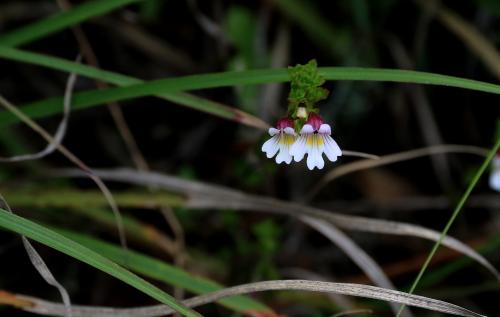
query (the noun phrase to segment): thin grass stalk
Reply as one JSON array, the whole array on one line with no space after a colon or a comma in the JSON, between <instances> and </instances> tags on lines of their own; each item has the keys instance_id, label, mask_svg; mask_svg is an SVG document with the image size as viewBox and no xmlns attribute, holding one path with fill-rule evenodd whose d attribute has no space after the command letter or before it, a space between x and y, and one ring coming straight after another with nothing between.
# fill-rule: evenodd
<instances>
[{"instance_id":1,"label":"thin grass stalk","mask_svg":"<svg viewBox=\"0 0 500 317\"><path fill-rule=\"evenodd\" d=\"M461 197L448 221L445 226L439 238L435 243L422 267L414 281L409 291L410 295L414 292L431 261L438 249L442 243L448 232L455 220L458 216L463 208L468 198L475 187L479 181L481 177L490 164L493 158L496 154L500 147L500 136L490 151L487 157L482 164L475 174L473 178L470 182L465 192ZM401 313L404 308L403 304L397 316L399 317Z\"/></svg>"}]
</instances>

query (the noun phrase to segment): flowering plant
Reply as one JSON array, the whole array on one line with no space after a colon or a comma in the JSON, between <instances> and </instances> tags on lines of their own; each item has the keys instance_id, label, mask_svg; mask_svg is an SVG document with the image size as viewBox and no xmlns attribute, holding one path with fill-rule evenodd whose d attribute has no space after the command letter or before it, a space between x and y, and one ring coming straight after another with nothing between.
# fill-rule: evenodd
<instances>
[{"instance_id":1,"label":"flowering plant","mask_svg":"<svg viewBox=\"0 0 500 317\"><path fill-rule=\"evenodd\" d=\"M262 149L270 159L276 155L275 161L279 164L283 162L290 164L292 160L299 162L307 155L307 166L311 171L315 168L322 169L324 165L323 152L331 162L336 161L338 157L342 155L342 151L336 142L331 136L331 125L324 123L316 103L328 97L328 91L320 86L326 81L318 73L316 60L312 60L305 65L299 65L289 68L289 72L291 79L291 89L288 99L288 111L287 116L278 120L275 127L269 128L270 139L263 144Z\"/></svg>"}]
</instances>

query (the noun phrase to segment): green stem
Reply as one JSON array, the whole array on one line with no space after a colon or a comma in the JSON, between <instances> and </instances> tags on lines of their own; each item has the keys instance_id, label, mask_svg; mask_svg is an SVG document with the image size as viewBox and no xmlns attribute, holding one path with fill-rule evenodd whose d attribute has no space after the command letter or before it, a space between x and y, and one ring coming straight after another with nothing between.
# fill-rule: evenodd
<instances>
[{"instance_id":1,"label":"green stem","mask_svg":"<svg viewBox=\"0 0 500 317\"><path fill-rule=\"evenodd\" d=\"M414 292L417 286L441 244L444 238L465 204L465 203L481 177L489 165L496 153L500 148L500 136L479 169L474 176L472 180L469 184L466 190L455 208L453 213L448 221L439 238L434 245L426 260L421 268L409 291L410 295ZM402 305L397 315L399 317L404 309L405 305Z\"/></svg>"}]
</instances>

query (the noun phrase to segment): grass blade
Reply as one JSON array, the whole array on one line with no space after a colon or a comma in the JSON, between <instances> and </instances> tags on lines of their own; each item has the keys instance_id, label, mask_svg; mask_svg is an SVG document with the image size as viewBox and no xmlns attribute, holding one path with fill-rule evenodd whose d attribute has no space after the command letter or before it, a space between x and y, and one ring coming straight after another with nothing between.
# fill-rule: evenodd
<instances>
[{"instance_id":1,"label":"grass blade","mask_svg":"<svg viewBox=\"0 0 500 317\"><path fill-rule=\"evenodd\" d=\"M9 197L9 201L12 206L44 208L49 207L79 209L93 209L105 207L109 204L99 190L83 190L68 188L47 187L34 187L26 189L14 190L5 187L0 187L0 191L5 194L5 197ZM117 205L124 208L134 208L151 209L163 206L171 206L176 207L185 205L185 200L179 195L164 193L149 193L141 191L122 191L113 193Z\"/></svg>"},{"instance_id":2,"label":"grass blade","mask_svg":"<svg viewBox=\"0 0 500 317\"><path fill-rule=\"evenodd\" d=\"M0 46L0 57L39 65L75 73L127 87L114 88L84 92L74 95L74 110L90 107L109 102L154 95L160 95L164 98L168 98L171 94L189 90L223 87L243 85L250 85L283 82L287 82L289 78L286 69L270 69L204 74L162 79L145 82L126 76L96 69L82 65L77 67L71 62L51 57ZM328 80L384 81L448 86L498 94L500 94L500 85L445 75L414 71L391 69L362 68L342 67L323 67L319 69L322 76ZM217 105L201 106L192 100L193 96L177 95L175 102L180 102L198 110L202 109L207 112L230 119L245 123L248 119L255 126L263 127L262 122L255 118L248 117L242 112L229 107L224 108ZM60 111L57 105L62 102L61 98L52 98L27 105L22 109L33 118L38 118L52 115ZM18 121L8 114L0 113L0 124L9 124Z\"/></svg>"},{"instance_id":3,"label":"grass blade","mask_svg":"<svg viewBox=\"0 0 500 317\"><path fill-rule=\"evenodd\" d=\"M341 165L331 170L323 176L316 186L311 190L308 196L311 197L318 193L320 189L330 182L342 176L358 171L406 161L428 156L447 153L462 154L471 154L486 157L488 153L488 149L475 146L450 144L442 144L421 148L379 156L377 160L370 159L360 160Z\"/></svg>"},{"instance_id":4,"label":"grass blade","mask_svg":"<svg viewBox=\"0 0 500 317\"><path fill-rule=\"evenodd\" d=\"M170 285L180 287L196 294L203 294L219 290L224 287L214 282L199 276L193 276L186 272L176 267L164 262L134 251L129 250L128 252L117 246L71 231L57 229L61 234L100 254L105 254L108 258L117 263L125 266L135 272L153 279L164 282ZM248 297L237 296L221 300L220 304L239 312L248 315L255 313L263 313L270 316L274 314L270 308Z\"/></svg>"},{"instance_id":5,"label":"grass blade","mask_svg":"<svg viewBox=\"0 0 500 317\"><path fill-rule=\"evenodd\" d=\"M68 79L63 99L63 115L61 120L57 128L54 136L52 141L48 143L46 147L42 150L36 153L19 155L11 157L6 158L0 157L0 162L17 162L31 160L35 160L40 159L56 151L58 147L61 143L66 133L67 128L71 109L71 102L72 94L77 78L76 73L71 73ZM77 63L79 63L80 57L77 57Z\"/></svg>"},{"instance_id":6,"label":"grass blade","mask_svg":"<svg viewBox=\"0 0 500 317\"><path fill-rule=\"evenodd\" d=\"M24 235L21 235L22 242L25 249L32 264L46 283L56 288L60 294L63 302L66 317L73 317L72 313L71 304L71 300L69 294L62 284L56 279L43 259L30 242ZM4 196L0 195L0 208L1 208L12 214L13 213L9 205L3 197Z\"/></svg>"},{"instance_id":7,"label":"grass blade","mask_svg":"<svg viewBox=\"0 0 500 317\"><path fill-rule=\"evenodd\" d=\"M65 147L61 144L57 144L49 133L39 125L28 117L14 105L0 95L0 105L1 105L36 132L49 143L56 144L57 150L73 163L86 173L89 178L92 179L97 186L101 191L108 202L111 209L116 218L117 226L122 246L126 249L127 248L126 241L126 237L124 233L120 210L119 210L110 191L100 178L93 174L90 168L82 161Z\"/></svg>"},{"instance_id":8,"label":"grass blade","mask_svg":"<svg viewBox=\"0 0 500 317\"><path fill-rule=\"evenodd\" d=\"M420 283L420 287L425 288L433 287L435 285L441 282L447 278L451 275L472 264L474 262L469 258L462 257L462 258L432 270L422 277ZM479 248L479 252L483 253L492 253L496 251L500 248L500 235L496 235L489 239L484 245ZM408 290L410 287L408 285Z\"/></svg>"},{"instance_id":9,"label":"grass blade","mask_svg":"<svg viewBox=\"0 0 500 317\"><path fill-rule=\"evenodd\" d=\"M201 315L178 302L171 296L127 270L97 253L55 232L24 218L11 214L4 210L0 209L0 227L4 229L18 233L48 246L52 248L90 265L117 278L170 307L176 311L188 317L199 317Z\"/></svg>"},{"instance_id":10,"label":"grass blade","mask_svg":"<svg viewBox=\"0 0 500 317\"><path fill-rule=\"evenodd\" d=\"M227 288L218 291L188 299L182 302L187 306L195 307L213 302L229 296L239 295L265 291L276 290L288 291L290 290L341 294L351 296L368 298L388 301L445 313L467 317L484 317L484 316L459 306L439 300L426 297L373 286L358 284L302 280L277 280L273 281L267 281L245 284ZM112 317L125 316L146 317L161 316L173 313L173 311L162 305L140 307L122 310L114 308L83 306L75 306L74 308L76 313L81 312L80 317ZM61 305L45 301L37 301L41 304L53 315L61 316ZM16 296L20 300L29 302L34 299L30 297ZM30 311L30 306L24 309ZM36 312L36 305L32 312Z\"/></svg>"},{"instance_id":11,"label":"grass blade","mask_svg":"<svg viewBox=\"0 0 500 317\"><path fill-rule=\"evenodd\" d=\"M96 0L87 2L69 11L62 13L43 19L0 36L0 45L9 46L16 46L25 44L71 26L75 25L91 18L101 15L118 8L141 0Z\"/></svg>"},{"instance_id":12,"label":"grass blade","mask_svg":"<svg viewBox=\"0 0 500 317\"><path fill-rule=\"evenodd\" d=\"M211 208L268 212L296 217L301 216L308 216L326 220L341 228L350 230L406 236L417 237L437 242L441 233L416 225L392 221L347 215L337 213L272 198L251 195L221 186L186 180L176 177L153 172L144 173L127 169L111 170L96 169L92 171L104 180L123 182L143 186L149 186L154 185L165 190L186 195L186 208L203 209ZM461 253L465 254L489 270L500 281L500 274L490 262L470 247L456 239L445 235L442 244ZM81 171L72 169L58 171L58 175L74 177L86 177Z\"/></svg>"},{"instance_id":13,"label":"grass blade","mask_svg":"<svg viewBox=\"0 0 500 317\"><path fill-rule=\"evenodd\" d=\"M200 89L247 85L251 85L282 82L288 82L289 76L285 69L264 69L262 70L253 70L193 75L155 80L123 87L86 91L74 95L73 108L78 109L86 108L110 102L161 94ZM413 71L390 69L383 69L331 67L327 68L320 68L321 75L328 80L345 80L378 81L413 83L448 86L500 94L500 85L444 75ZM33 118L41 118L60 112L58 105L63 101L58 97L35 102L24 106L23 110ZM17 121L2 113L0 117L0 122L12 123Z\"/></svg>"},{"instance_id":14,"label":"grass blade","mask_svg":"<svg viewBox=\"0 0 500 317\"><path fill-rule=\"evenodd\" d=\"M0 57L8 59L32 64L46 67L57 70L74 73L83 76L120 86L127 86L142 83L142 80L132 77L83 65L59 58L31 52L20 50L13 48L0 46ZM268 129L268 124L256 117L240 110L226 105L185 93L179 92L161 93L156 96L158 97L190 108L230 120L261 129ZM13 117L6 117L6 121L0 120L0 125L17 122ZM56 109L54 108L49 111L48 115L57 113ZM78 108L72 107L76 110Z\"/></svg>"},{"instance_id":15,"label":"grass blade","mask_svg":"<svg viewBox=\"0 0 500 317\"><path fill-rule=\"evenodd\" d=\"M396 289L396 288L375 260L371 257L349 237L330 223L323 220L310 217L301 217L301 222L302 221L320 232L346 253L357 266L361 268L366 275L373 281L375 285L388 289ZM395 303L390 302L391 307L394 312L397 313L399 309L399 305ZM409 310L405 310L404 316L413 316Z\"/></svg>"},{"instance_id":16,"label":"grass blade","mask_svg":"<svg viewBox=\"0 0 500 317\"><path fill-rule=\"evenodd\" d=\"M433 257L444 240L449 230L461 211L472 191L475 187L481 177L490 164L497 152L500 148L500 137L499 137L487 157L482 164L473 177L464 193L461 197L441 234L431 250L426 260L414 281L408 293L413 293L425 272ZM402 306L400 312L403 310L404 306Z\"/></svg>"}]
</instances>

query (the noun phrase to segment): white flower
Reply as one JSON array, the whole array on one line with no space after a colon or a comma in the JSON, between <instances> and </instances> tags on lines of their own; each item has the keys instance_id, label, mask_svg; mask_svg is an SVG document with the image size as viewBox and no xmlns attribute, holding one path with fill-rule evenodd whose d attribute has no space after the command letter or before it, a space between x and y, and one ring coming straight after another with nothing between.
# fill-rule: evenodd
<instances>
[{"instance_id":1,"label":"white flower","mask_svg":"<svg viewBox=\"0 0 500 317\"><path fill-rule=\"evenodd\" d=\"M331 129L330 125L324 123L319 115L311 113L307 122L302 128L300 132L300 135L290 149L290 153L296 162L301 161L307 152L307 165L310 170L312 170L316 167L321 170L324 166L324 161L322 155L324 153L330 161L335 162L342 153L338 145L331 136Z\"/></svg>"},{"instance_id":2,"label":"white flower","mask_svg":"<svg viewBox=\"0 0 500 317\"><path fill-rule=\"evenodd\" d=\"M490 175L489 182L490 187L494 190L500 192L500 155L498 152L497 155L494 157L492 162L493 168Z\"/></svg>"},{"instance_id":3,"label":"white flower","mask_svg":"<svg viewBox=\"0 0 500 317\"><path fill-rule=\"evenodd\" d=\"M270 158L274 157L278 153L275 160L279 164L283 162L290 164L292 160L292 156L290 154L290 149L291 145L295 142L296 136L295 130L293 128L293 121L288 118L284 118L279 120L277 124L277 128L270 128L269 132L271 139L267 140L262 146L262 151L265 152L267 157Z\"/></svg>"}]
</instances>

